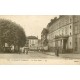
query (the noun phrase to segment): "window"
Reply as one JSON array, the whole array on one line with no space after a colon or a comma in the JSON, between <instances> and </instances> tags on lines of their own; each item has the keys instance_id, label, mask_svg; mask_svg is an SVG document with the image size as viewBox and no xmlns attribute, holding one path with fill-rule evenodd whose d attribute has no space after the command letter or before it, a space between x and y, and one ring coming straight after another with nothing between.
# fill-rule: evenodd
<instances>
[{"instance_id":1,"label":"window","mask_svg":"<svg viewBox=\"0 0 80 80\"><path fill-rule=\"evenodd\" d=\"M71 19L70 17L70 21L71 23Z\"/></svg>"},{"instance_id":2,"label":"window","mask_svg":"<svg viewBox=\"0 0 80 80\"><path fill-rule=\"evenodd\" d=\"M62 34L63 36L63 31L64 31L62 28Z\"/></svg>"},{"instance_id":3,"label":"window","mask_svg":"<svg viewBox=\"0 0 80 80\"><path fill-rule=\"evenodd\" d=\"M71 47L71 43L70 41L70 45Z\"/></svg>"},{"instance_id":4,"label":"window","mask_svg":"<svg viewBox=\"0 0 80 80\"><path fill-rule=\"evenodd\" d=\"M78 45L77 40L77 36L75 39L75 51L77 51L77 47Z\"/></svg>"},{"instance_id":5,"label":"window","mask_svg":"<svg viewBox=\"0 0 80 80\"><path fill-rule=\"evenodd\" d=\"M70 24L70 28L71 30L71 26Z\"/></svg>"},{"instance_id":6,"label":"window","mask_svg":"<svg viewBox=\"0 0 80 80\"><path fill-rule=\"evenodd\" d=\"M71 31L70 34L71 36Z\"/></svg>"},{"instance_id":7,"label":"window","mask_svg":"<svg viewBox=\"0 0 80 80\"><path fill-rule=\"evenodd\" d=\"M67 27L65 27L65 32L66 36L67 34L68 30L67 32Z\"/></svg>"}]
</instances>

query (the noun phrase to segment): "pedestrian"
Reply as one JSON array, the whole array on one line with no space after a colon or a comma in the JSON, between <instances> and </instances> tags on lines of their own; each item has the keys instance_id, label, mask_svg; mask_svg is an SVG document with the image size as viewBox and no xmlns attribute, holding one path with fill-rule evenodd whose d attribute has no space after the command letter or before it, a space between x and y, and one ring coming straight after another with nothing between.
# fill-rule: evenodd
<instances>
[{"instance_id":1,"label":"pedestrian","mask_svg":"<svg viewBox=\"0 0 80 80\"><path fill-rule=\"evenodd\" d=\"M56 50L55 55L58 56L59 56L59 49L57 47Z\"/></svg>"},{"instance_id":2,"label":"pedestrian","mask_svg":"<svg viewBox=\"0 0 80 80\"><path fill-rule=\"evenodd\" d=\"M25 50L25 54L28 54L28 48L26 46Z\"/></svg>"},{"instance_id":3,"label":"pedestrian","mask_svg":"<svg viewBox=\"0 0 80 80\"><path fill-rule=\"evenodd\" d=\"M57 52L56 56L59 56L59 49L57 47Z\"/></svg>"},{"instance_id":4,"label":"pedestrian","mask_svg":"<svg viewBox=\"0 0 80 80\"><path fill-rule=\"evenodd\" d=\"M26 48L26 54L28 54L28 48Z\"/></svg>"}]
</instances>

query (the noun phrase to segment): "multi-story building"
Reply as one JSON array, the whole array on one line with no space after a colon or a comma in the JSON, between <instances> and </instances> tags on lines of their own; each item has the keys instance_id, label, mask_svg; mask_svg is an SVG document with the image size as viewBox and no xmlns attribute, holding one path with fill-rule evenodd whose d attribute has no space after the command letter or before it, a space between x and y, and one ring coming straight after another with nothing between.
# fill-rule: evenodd
<instances>
[{"instance_id":1,"label":"multi-story building","mask_svg":"<svg viewBox=\"0 0 80 80\"><path fill-rule=\"evenodd\" d=\"M27 43L30 51L31 50L37 50L38 48L38 37L34 36L28 36L27 39L28 42Z\"/></svg>"},{"instance_id":2,"label":"multi-story building","mask_svg":"<svg viewBox=\"0 0 80 80\"><path fill-rule=\"evenodd\" d=\"M74 51L75 52L80 52L80 48L79 50L80 46L79 47L80 42L80 16L76 15L78 16L70 15L61 15L63 16L59 16L59 18L56 18L52 20L51 21L48 25L47 27L48 31L48 32L47 36L49 49L52 49L54 52L55 48L59 48L59 51L62 52L66 51L70 52Z\"/></svg>"},{"instance_id":3,"label":"multi-story building","mask_svg":"<svg viewBox=\"0 0 80 80\"><path fill-rule=\"evenodd\" d=\"M74 15L73 18L73 35L74 33L73 40L73 49L75 53L80 53L80 15Z\"/></svg>"}]
</instances>

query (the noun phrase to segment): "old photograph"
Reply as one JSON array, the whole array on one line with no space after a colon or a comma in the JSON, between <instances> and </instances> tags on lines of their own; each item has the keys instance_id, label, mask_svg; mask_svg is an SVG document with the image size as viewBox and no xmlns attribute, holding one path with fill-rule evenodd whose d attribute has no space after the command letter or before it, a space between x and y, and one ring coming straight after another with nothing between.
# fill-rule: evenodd
<instances>
[{"instance_id":1,"label":"old photograph","mask_svg":"<svg viewBox=\"0 0 80 80\"><path fill-rule=\"evenodd\" d=\"M44 64L42 65L49 64L66 64L70 64L74 65L75 64L79 65L80 63L80 15L0 15L0 64L35 64Z\"/></svg>"}]
</instances>

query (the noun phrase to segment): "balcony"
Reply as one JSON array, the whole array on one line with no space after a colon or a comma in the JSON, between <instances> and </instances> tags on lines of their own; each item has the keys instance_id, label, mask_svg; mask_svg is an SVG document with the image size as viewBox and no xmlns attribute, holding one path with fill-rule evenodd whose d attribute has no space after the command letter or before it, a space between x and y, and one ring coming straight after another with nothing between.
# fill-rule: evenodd
<instances>
[{"instance_id":1,"label":"balcony","mask_svg":"<svg viewBox=\"0 0 80 80\"><path fill-rule=\"evenodd\" d=\"M54 37L56 38L54 39L68 39L69 35L58 35Z\"/></svg>"}]
</instances>

